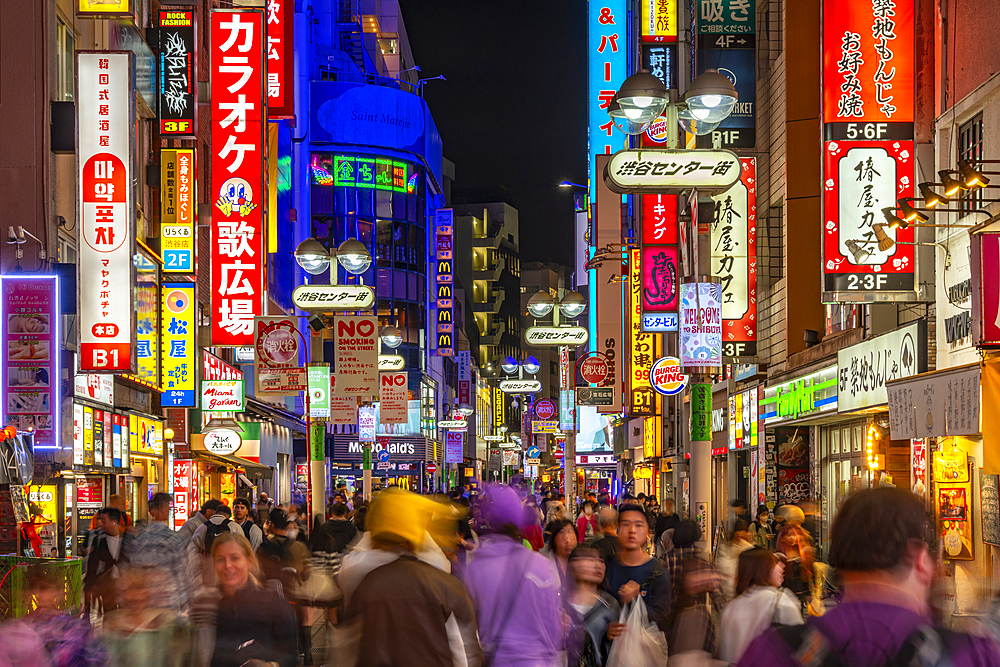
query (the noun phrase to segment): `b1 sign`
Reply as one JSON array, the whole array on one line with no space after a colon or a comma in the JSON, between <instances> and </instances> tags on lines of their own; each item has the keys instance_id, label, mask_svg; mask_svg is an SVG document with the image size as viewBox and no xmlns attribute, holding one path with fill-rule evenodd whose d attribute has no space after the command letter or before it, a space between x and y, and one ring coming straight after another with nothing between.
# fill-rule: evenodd
<instances>
[{"instance_id":1,"label":"b1 sign","mask_svg":"<svg viewBox=\"0 0 1000 667\"><path fill-rule=\"evenodd\" d=\"M681 364L685 367L722 367L722 320L721 309L722 287L720 283L706 282L681 284L680 332Z\"/></svg>"}]
</instances>

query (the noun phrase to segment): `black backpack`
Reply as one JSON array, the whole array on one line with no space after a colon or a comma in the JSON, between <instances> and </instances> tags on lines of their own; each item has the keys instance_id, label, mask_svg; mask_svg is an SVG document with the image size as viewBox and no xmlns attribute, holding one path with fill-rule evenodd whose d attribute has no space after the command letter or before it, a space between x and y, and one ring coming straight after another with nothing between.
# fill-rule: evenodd
<instances>
[{"instance_id":1,"label":"black backpack","mask_svg":"<svg viewBox=\"0 0 1000 667\"><path fill-rule=\"evenodd\" d=\"M952 663L947 645L949 637L954 633L946 629L921 626L906 639L895 656L885 662L885 667L950 667ZM792 649L792 659L802 667L844 667L839 656L831 652L830 644L823 632L813 625L804 625L785 626L775 625L776 630Z\"/></svg>"},{"instance_id":2,"label":"black backpack","mask_svg":"<svg viewBox=\"0 0 1000 667\"><path fill-rule=\"evenodd\" d=\"M211 549L215 538L219 535L230 531L229 527L230 519L225 518L222 523L216 524L210 520L206 525L205 546L205 555L211 554Z\"/></svg>"}]
</instances>

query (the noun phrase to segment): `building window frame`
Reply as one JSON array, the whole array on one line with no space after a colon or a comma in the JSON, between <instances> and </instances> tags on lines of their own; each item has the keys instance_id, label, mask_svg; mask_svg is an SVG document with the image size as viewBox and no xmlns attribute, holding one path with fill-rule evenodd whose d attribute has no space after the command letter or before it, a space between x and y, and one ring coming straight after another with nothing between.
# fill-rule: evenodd
<instances>
[{"instance_id":1,"label":"building window frame","mask_svg":"<svg viewBox=\"0 0 1000 667\"><path fill-rule=\"evenodd\" d=\"M958 160L966 160L976 167L978 161L983 159L984 136L983 112L979 111L974 117L959 125L957 152ZM963 211L975 210L981 207L983 197L982 188L975 188L969 191L960 192L961 201L960 205Z\"/></svg>"}]
</instances>

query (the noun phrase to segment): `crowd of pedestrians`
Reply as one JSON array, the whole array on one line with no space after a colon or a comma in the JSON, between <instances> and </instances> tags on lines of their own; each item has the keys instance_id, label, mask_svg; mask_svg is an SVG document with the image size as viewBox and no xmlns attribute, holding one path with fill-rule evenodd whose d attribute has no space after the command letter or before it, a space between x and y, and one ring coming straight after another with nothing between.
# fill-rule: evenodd
<instances>
[{"instance_id":1,"label":"crowd of pedestrians","mask_svg":"<svg viewBox=\"0 0 1000 667\"><path fill-rule=\"evenodd\" d=\"M83 615L60 614L61 584L42 568L32 572L28 584L33 612L0 628L0 667L128 665L230 667L358 665L639 667L740 665L745 667L927 665L1000 665L1000 651L993 636L957 633L938 627L929 600L938 569L923 503L907 492L887 487L856 492L839 510L826 543L829 559L820 558L814 524L799 507L756 508L734 501L713 545L697 523L678 516L671 501L626 495L616 500L591 494L571 504L556 491L488 484L479 494L457 487L449 495L419 496L393 487L378 494L371 504L339 488L309 532L305 508L275 505L265 496L225 503L209 499L177 531L170 528L171 496L159 492L149 499L149 519L132 522L118 506L100 510L84 547Z\"/></svg>"}]
</instances>

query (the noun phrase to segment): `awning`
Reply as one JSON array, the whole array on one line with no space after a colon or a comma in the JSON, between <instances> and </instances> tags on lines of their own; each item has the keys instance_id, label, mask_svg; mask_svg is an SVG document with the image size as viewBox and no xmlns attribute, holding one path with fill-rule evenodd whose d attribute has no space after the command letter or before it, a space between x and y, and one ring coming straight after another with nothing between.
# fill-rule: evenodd
<instances>
[{"instance_id":1,"label":"awning","mask_svg":"<svg viewBox=\"0 0 1000 667\"><path fill-rule=\"evenodd\" d=\"M254 485L246 476L241 473L237 473L237 478L248 487L253 487Z\"/></svg>"},{"instance_id":2,"label":"awning","mask_svg":"<svg viewBox=\"0 0 1000 667\"><path fill-rule=\"evenodd\" d=\"M886 383L889 412L890 434L893 440L902 440L980 434L980 364L974 363L968 365L928 372Z\"/></svg>"},{"instance_id":3,"label":"awning","mask_svg":"<svg viewBox=\"0 0 1000 667\"><path fill-rule=\"evenodd\" d=\"M247 474L255 479L259 479L263 478L270 479L273 472L271 468L255 462L235 456L218 454L197 450L192 450L192 454L197 457L218 464L222 464L245 469Z\"/></svg>"},{"instance_id":4,"label":"awning","mask_svg":"<svg viewBox=\"0 0 1000 667\"><path fill-rule=\"evenodd\" d=\"M296 432L306 435L307 429L304 421L299 416L281 409L271 404L250 397L246 397L246 408L244 415L261 418L267 420Z\"/></svg>"}]
</instances>

